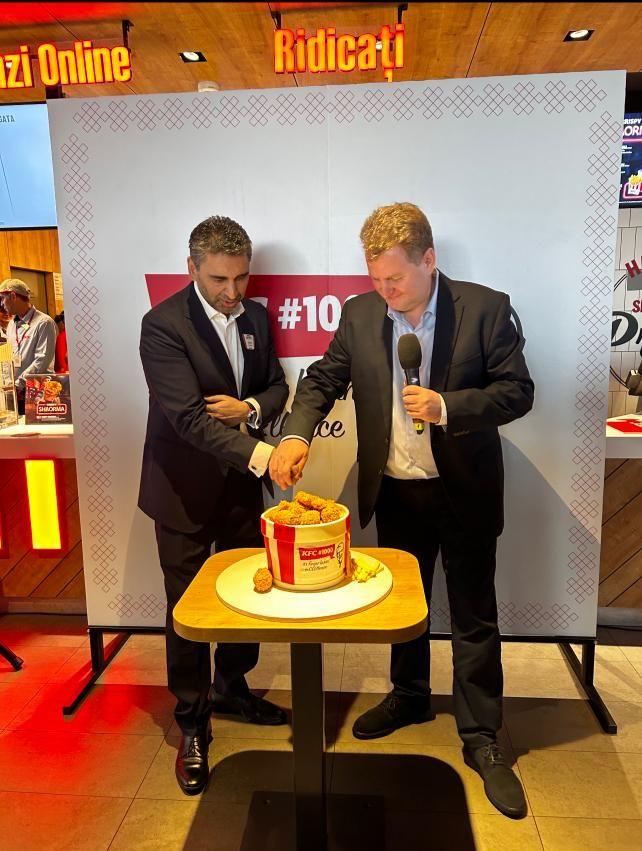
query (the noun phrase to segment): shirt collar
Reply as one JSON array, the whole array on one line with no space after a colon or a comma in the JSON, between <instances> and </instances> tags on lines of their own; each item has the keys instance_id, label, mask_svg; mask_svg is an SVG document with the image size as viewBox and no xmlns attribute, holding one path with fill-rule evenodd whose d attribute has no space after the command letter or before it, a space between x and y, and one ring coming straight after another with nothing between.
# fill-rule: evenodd
<instances>
[{"instance_id":1,"label":"shirt collar","mask_svg":"<svg viewBox=\"0 0 642 851\"><path fill-rule=\"evenodd\" d=\"M429 301L423 313L417 326L417 328L423 323L428 315L436 315L436 309L439 284L439 271L435 268L435 281L434 288ZM408 324L403 313L401 313L390 308L388 308L387 315L395 322L404 322Z\"/></svg>"},{"instance_id":2,"label":"shirt collar","mask_svg":"<svg viewBox=\"0 0 642 851\"><path fill-rule=\"evenodd\" d=\"M35 309L33 305L21 319L16 313L13 318L15 324L28 324L34 318L35 314Z\"/></svg>"},{"instance_id":3,"label":"shirt collar","mask_svg":"<svg viewBox=\"0 0 642 851\"><path fill-rule=\"evenodd\" d=\"M204 299L196 282L193 282L194 289L199 300L205 311L207 318L212 321L221 317L225 320L226 324L236 319L246 311L241 301L236 307L235 307L231 314L227 315L220 312L214 308Z\"/></svg>"}]
</instances>

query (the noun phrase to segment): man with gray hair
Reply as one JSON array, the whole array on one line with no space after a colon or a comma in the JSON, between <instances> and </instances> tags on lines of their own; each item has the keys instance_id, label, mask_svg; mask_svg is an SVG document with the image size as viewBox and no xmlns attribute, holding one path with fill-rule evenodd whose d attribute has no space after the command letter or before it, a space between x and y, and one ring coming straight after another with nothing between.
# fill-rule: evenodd
<instances>
[{"instance_id":1,"label":"man with gray hair","mask_svg":"<svg viewBox=\"0 0 642 851\"><path fill-rule=\"evenodd\" d=\"M142 320L140 354L150 395L138 506L155 521L156 538L168 602L166 629L168 687L177 699L175 718L182 732L176 763L178 785L187 794L197 794L205 787L209 773L207 754L211 734L210 715L213 711L236 714L253 723L274 725L286 723L286 715L281 708L251 693L244 677L258 661L259 644L218 644L215 656L215 677L212 685L209 645L182 639L173 629L172 610L215 546L217 552L232 548L263 546L259 522L263 508L262 483L273 447L263 441L262 427L281 414L289 391L273 345L265 307L244 297L248 286L252 245L243 227L227 217L213 216L200 223L190 235L187 265L192 281L183 289L149 311Z\"/></svg>"},{"instance_id":2,"label":"man with gray hair","mask_svg":"<svg viewBox=\"0 0 642 851\"><path fill-rule=\"evenodd\" d=\"M22 280L15 278L4 279L0 286L0 298L3 307L12 318L7 327L6 335L12 347L14 370L18 400L18 412L24 415L25 395L25 380L27 375L34 374L52 373L54 368L55 344L57 332L55 323L51 317L35 308L31 302L31 290Z\"/></svg>"}]
</instances>

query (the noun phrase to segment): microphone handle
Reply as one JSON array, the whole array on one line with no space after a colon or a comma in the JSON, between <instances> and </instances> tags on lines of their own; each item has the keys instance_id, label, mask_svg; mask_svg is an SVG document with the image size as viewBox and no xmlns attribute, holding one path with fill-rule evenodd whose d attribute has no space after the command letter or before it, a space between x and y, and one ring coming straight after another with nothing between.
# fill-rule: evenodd
<instances>
[{"instance_id":1,"label":"microphone handle","mask_svg":"<svg viewBox=\"0 0 642 851\"><path fill-rule=\"evenodd\" d=\"M406 381L408 385L420 386L419 369L407 369L404 370ZM423 434L425 430L425 423L421 420L413 419L414 429L417 434Z\"/></svg>"}]
</instances>

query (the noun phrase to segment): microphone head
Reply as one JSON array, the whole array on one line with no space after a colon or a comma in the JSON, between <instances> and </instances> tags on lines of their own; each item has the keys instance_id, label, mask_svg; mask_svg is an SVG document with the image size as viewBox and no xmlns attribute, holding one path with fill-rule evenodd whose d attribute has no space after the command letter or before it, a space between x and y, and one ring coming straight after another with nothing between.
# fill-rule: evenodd
<instances>
[{"instance_id":1,"label":"microphone head","mask_svg":"<svg viewBox=\"0 0 642 851\"><path fill-rule=\"evenodd\" d=\"M411 333L407 333L400 336L397 349L399 359L402 369L406 370L413 369L417 369L421 366L422 356L421 347L418 339L416 335Z\"/></svg>"}]
</instances>

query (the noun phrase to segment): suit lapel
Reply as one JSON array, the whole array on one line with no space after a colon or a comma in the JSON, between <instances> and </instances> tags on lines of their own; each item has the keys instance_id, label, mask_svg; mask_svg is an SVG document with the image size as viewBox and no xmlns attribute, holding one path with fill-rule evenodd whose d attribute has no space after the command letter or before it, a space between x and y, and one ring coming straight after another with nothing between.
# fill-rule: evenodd
<instances>
[{"instance_id":1,"label":"suit lapel","mask_svg":"<svg viewBox=\"0 0 642 851\"><path fill-rule=\"evenodd\" d=\"M384 427L384 433L389 436L391 431L392 421L392 380L393 369L392 365L393 329L393 323L387 314L387 305L382 298L381 303L377 303L377 313L371 327L380 329L379 333L373 335L374 344L371 357L373 372L377 377L379 385L379 395L381 403Z\"/></svg>"},{"instance_id":2,"label":"suit lapel","mask_svg":"<svg viewBox=\"0 0 642 851\"><path fill-rule=\"evenodd\" d=\"M445 388L453 352L460 326L463 313L463 305L458 293L451 288L451 281L440 271L436 311L436 319L430 375L430 388L441 393Z\"/></svg>"},{"instance_id":3,"label":"suit lapel","mask_svg":"<svg viewBox=\"0 0 642 851\"><path fill-rule=\"evenodd\" d=\"M243 399L250 395L250 389L253 377L256 372L257 360L257 338L256 331L252 322L248 315L247 310L237 318L237 327L240 337L244 360L241 390L241 398Z\"/></svg>"},{"instance_id":4,"label":"suit lapel","mask_svg":"<svg viewBox=\"0 0 642 851\"><path fill-rule=\"evenodd\" d=\"M229 388L229 395L237 396L236 382L230 361L218 335L207 316L194 290L194 285L190 283L187 299L187 316L192 322L197 333L210 349L216 366L225 378Z\"/></svg>"}]
</instances>

